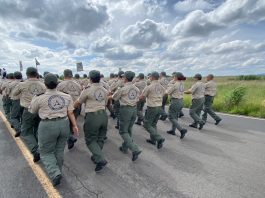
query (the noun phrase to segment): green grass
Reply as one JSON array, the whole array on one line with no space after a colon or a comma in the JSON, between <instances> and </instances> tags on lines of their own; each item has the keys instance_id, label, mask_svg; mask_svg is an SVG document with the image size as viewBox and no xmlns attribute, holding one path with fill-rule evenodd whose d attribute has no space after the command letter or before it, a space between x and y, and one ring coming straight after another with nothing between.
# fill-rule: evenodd
<instances>
[{"instance_id":1,"label":"green grass","mask_svg":"<svg viewBox=\"0 0 265 198\"><path fill-rule=\"evenodd\" d=\"M218 92L213 105L214 109L219 112L223 112L233 114L243 115L256 117L265 118L265 80L250 80L252 81L243 80L241 81L234 77L216 77L215 81L217 82L218 88ZM246 93L242 101L239 105L228 108L225 102L226 96L230 94L235 88L240 86L246 87ZM185 95L184 99L184 103L185 107L189 107L191 103L191 99L190 95ZM185 89L188 89L193 83L192 79L188 79L185 83Z\"/></svg>"}]
</instances>

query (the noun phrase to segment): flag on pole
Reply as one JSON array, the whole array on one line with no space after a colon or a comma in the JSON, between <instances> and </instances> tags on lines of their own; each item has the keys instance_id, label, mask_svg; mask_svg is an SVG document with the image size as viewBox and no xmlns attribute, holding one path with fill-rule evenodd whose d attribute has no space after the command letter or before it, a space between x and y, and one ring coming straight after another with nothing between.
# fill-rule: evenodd
<instances>
[{"instance_id":1,"label":"flag on pole","mask_svg":"<svg viewBox=\"0 0 265 198\"><path fill-rule=\"evenodd\" d=\"M23 67L21 59L19 62L20 70L21 73L23 71Z\"/></svg>"},{"instance_id":2,"label":"flag on pole","mask_svg":"<svg viewBox=\"0 0 265 198\"><path fill-rule=\"evenodd\" d=\"M35 57L36 69L39 64L40 66L40 64L36 58Z\"/></svg>"},{"instance_id":3,"label":"flag on pole","mask_svg":"<svg viewBox=\"0 0 265 198\"><path fill-rule=\"evenodd\" d=\"M76 63L77 71L77 72L84 71L83 69L83 65L82 62L78 62Z\"/></svg>"}]
</instances>

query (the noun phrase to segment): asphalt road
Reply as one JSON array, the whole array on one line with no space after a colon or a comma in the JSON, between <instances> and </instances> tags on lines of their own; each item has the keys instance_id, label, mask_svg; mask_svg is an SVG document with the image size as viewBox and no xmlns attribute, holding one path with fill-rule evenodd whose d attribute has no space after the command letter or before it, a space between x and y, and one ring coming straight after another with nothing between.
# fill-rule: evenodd
<instances>
[{"instance_id":1,"label":"asphalt road","mask_svg":"<svg viewBox=\"0 0 265 198\"><path fill-rule=\"evenodd\" d=\"M248 197L253 198L265 198L265 120L221 115L223 121L219 126L215 126L211 118L202 131L187 127L191 121L185 109L185 117L180 119L180 123L189 129L187 136L181 141L178 136L167 135L166 131L170 129L170 121L159 121L158 130L166 139L163 149L159 150L144 141L149 135L141 126L134 125L134 139L143 151L137 162L132 162L130 154L122 154L118 149L122 141L115 127L115 120L109 119L108 140L104 148L104 152L109 163L107 167L99 175L94 172L95 165L90 161L90 153L85 144L82 129L76 147L72 150L65 149L65 162L63 170L64 177L58 189L62 196L67 198L78 197L130 198L167 198L190 197L213 198L217 197L230 198ZM26 164L12 139L1 122L0 137L0 197L6 198L21 197L42 197L44 192L30 169ZM81 130L84 117L80 116L78 122ZM26 176L26 183L23 182Z\"/></svg>"}]
</instances>

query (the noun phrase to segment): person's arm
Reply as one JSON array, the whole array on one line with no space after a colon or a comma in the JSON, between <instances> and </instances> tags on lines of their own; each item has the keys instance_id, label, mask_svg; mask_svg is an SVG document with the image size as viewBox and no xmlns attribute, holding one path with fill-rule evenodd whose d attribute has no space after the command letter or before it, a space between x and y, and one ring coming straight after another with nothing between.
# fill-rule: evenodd
<instances>
[{"instance_id":1,"label":"person's arm","mask_svg":"<svg viewBox=\"0 0 265 198\"><path fill-rule=\"evenodd\" d=\"M116 101L120 99L121 97L122 91L123 90L119 89L116 91L115 92L112 96L111 98Z\"/></svg>"},{"instance_id":2,"label":"person's arm","mask_svg":"<svg viewBox=\"0 0 265 198\"><path fill-rule=\"evenodd\" d=\"M142 93L139 98L139 100L145 100L145 99L148 95L149 91L149 87L147 87L149 86L145 87Z\"/></svg>"},{"instance_id":3,"label":"person's arm","mask_svg":"<svg viewBox=\"0 0 265 198\"><path fill-rule=\"evenodd\" d=\"M79 135L79 131L76 121L73 111L67 111L67 114L69 119L72 124L72 127L74 134L78 136Z\"/></svg>"},{"instance_id":4,"label":"person's arm","mask_svg":"<svg viewBox=\"0 0 265 198\"><path fill-rule=\"evenodd\" d=\"M20 87L20 83L14 88L13 92L12 92L14 97L18 96L21 92Z\"/></svg>"},{"instance_id":5,"label":"person's arm","mask_svg":"<svg viewBox=\"0 0 265 198\"><path fill-rule=\"evenodd\" d=\"M194 93L197 88L196 84L194 84L191 88L186 91L183 92L186 94L190 94Z\"/></svg>"},{"instance_id":6,"label":"person's arm","mask_svg":"<svg viewBox=\"0 0 265 198\"><path fill-rule=\"evenodd\" d=\"M39 96L34 96L32 100L28 109L30 113L35 114L37 114L39 110L38 97Z\"/></svg>"}]
</instances>

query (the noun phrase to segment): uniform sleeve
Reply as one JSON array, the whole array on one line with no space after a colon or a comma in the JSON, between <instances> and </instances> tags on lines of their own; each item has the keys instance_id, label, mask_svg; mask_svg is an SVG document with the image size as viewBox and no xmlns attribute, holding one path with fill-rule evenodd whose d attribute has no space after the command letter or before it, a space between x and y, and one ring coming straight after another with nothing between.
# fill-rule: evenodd
<instances>
[{"instance_id":1,"label":"uniform sleeve","mask_svg":"<svg viewBox=\"0 0 265 198\"><path fill-rule=\"evenodd\" d=\"M192 86L189 90L192 94L196 91L197 87L197 84L196 84L192 85Z\"/></svg>"},{"instance_id":2,"label":"uniform sleeve","mask_svg":"<svg viewBox=\"0 0 265 198\"><path fill-rule=\"evenodd\" d=\"M118 82L113 82L110 87L110 91L114 91L118 86Z\"/></svg>"},{"instance_id":3,"label":"uniform sleeve","mask_svg":"<svg viewBox=\"0 0 265 198\"><path fill-rule=\"evenodd\" d=\"M169 86L167 90L166 91L167 94L171 95L175 90L175 85L174 84L170 86Z\"/></svg>"},{"instance_id":4,"label":"uniform sleeve","mask_svg":"<svg viewBox=\"0 0 265 198\"><path fill-rule=\"evenodd\" d=\"M88 91L84 90L84 92L83 90L78 100L80 103L85 103L85 101L86 101L88 97L86 92Z\"/></svg>"},{"instance_id":5,"label":"uniform sleeve","mask_svg":"<svg viewBox=\"0 0 265 198\"><path fill-rule=\"evenodd\" d=\"M38 103L38 99L39 97L38 96L34 96L28 109L30 113L31 112L33 114L34 114L38 113L39 107Z\"/></svg>"},{"instance_id":6,"label":"uniform sleeve","mask_svg":"<svg viewBox=\"0 0 265 198\"><path fill-rule=\"evenodd\" d=\"M21 92L21 84L19 83L14 89L12 93L13 96L18 96Z\"/></svg>"},{"instance_id":7,"label":"uniform sleeve","mask_svg":"<svg viewBox=\"0 0 265 198\"><path fill-rule=\"evenodd\" d=\"M143 96L147 97L149 93L149 87L147 87L149 86L145 87L142 93Z\"/></svg>"},{"instance_id":8,"label":"uniform sleeve","mask_svg":"<svg viewBox=\"0 0 265 198\"><path fill-rule=\"evenodd\" d=\"M73 101L71 97L69 97L69 104L67 108L68 111L73 111L74 110L74 106Z\"/></svg>"},{"instance_id":9,"label":"uniform sleeve","mask_svg":"<svg viewBox=\"0 0 265 198\"><path fill-rule=\"evenodd\" d=\"M118 89L112 96L113 100L115 100L116 101L120 99L122 94L122 89Z\"/></svg>"}]
</instances>

